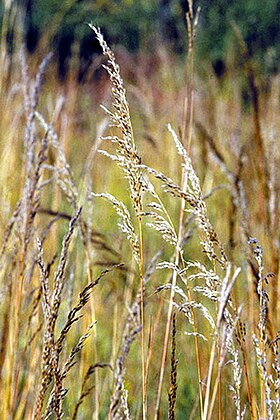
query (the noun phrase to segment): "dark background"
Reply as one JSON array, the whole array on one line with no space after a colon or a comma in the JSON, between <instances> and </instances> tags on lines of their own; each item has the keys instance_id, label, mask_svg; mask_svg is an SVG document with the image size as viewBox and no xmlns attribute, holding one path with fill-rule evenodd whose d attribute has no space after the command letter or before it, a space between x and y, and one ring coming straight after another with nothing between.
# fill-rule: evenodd
<instances>
[{"instance_id":1,"label":"dark background","mask_svg":"<svg viewBox=\"0 0 280 420\"><path fill-rule=\"evenodd\" d=\"M154 51L161 42L179 55L187 51L187 35L185 17L188 8L186 0L82 0L17 0L12 2L8 11L2 2L0 12L2 35L2 41L7 43L9 53L12 54L15 48L15 41L19 31L31 55L38 49L55 50L60 80L64 80L68 71L69 61L75 54L79 60L78 81L83 81L94 55L99 52L99 47L92 33L85 23L89 22L101 27L111 45L119 45L131 52ZM225 70L228 59L239 48L231 24L235 23L241 32L252 60L262 73L271 73L279 71L280 57L280 0L257 1L253 0L240 1L214 0L194 0L194 9L201 8L196 44L196 53L200 59L210 61L217 74L222 75Z\"/></svg>"}]
</instances>

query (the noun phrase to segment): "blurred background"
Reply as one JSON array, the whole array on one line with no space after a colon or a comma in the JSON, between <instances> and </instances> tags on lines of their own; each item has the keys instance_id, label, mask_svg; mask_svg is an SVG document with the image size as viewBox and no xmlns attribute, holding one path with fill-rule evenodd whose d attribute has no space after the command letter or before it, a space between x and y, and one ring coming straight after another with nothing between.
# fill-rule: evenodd
<instances>
[{"instance_id":1,"label":"blurred background","mask_svg":"<svg viewBox=\"0 0 280 420\"><path fill-rule=\"evenodd\" d=\"M89 22L101 27L111 45L116 45L132 53L143 52L155 52L161 43L178 54L186 53L187 47L187 39L185 17L188 7L188 2L184 0L18 0L2 0L0 7L0 20L2 39L11 57L14 52L19 39L24 42L30 55L39 51L44 54L50 50L55 51L58 75L62 81L66 78L71 64L75 60L78 81L83 82L88 75L95 54L99 52L98 44L85 23ZM194 2L194 8L201 7L201 13L196 43L196 52L200 59L209 61L218 76L222 76L229 61L233 60L237 48L232 28L233 23L237 25L241 32L249 52L255 63L265 74L275 72L279 69L280 47L280 27L279 23L280 0L259 1L249 0L241 2L236 0L229 2L225 0L200 0Z\"/></svg>"}]
</instances>

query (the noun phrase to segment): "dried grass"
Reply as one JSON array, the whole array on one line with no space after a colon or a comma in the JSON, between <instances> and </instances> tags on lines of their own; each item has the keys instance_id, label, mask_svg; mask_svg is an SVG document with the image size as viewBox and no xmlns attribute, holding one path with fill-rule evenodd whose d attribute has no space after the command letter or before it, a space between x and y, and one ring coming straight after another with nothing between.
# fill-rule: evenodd
<instances>
[{"instance_id":1,"label":"dried grass","mask_svg":"<svg viewBox=\"0 0 280 420\"><path fill-rule=\"evenodd\" d=\"M156 150L164 163L139 152L143 144L135 138L127 95L116 59L99 29L91 26L102 48L111 85L113 110L103 106L106 116L99 128L101 139L90 147L90 155L79 176L76 171L77 156L65 148L60 139L59 125L55 127L60 111L57 103L56 118L48 119L43 88L44 76L51 54L43 60L34 79L29 76L30 72L25 55L21 52L21 82L17 78L22 94L18 121L26 120L21 126L22 141L20 157L10 156L18 163L20 183L14 187L17 192L4 210L0 227L2 236L0 257L1 323L0 363L1 413L3 418L103 418L120 419L182 416L194 418L279 419L280 404L279 321L279 268L278 189L277 156L267 157L268 146L264 133L259 92L246 50L237 31L247 65L247 74L253 99L254 148L260 160L251 173L248 149L239 142L232 155L226 152L217 132L204 121L196 121L194 78L194 40L198 17L189 1L188 25L191 71L179 137L170 124ZM208 167L201 170L197 137L201 139ZM113 206L119 221L104 202L103 198ZM98 177L94 176L97 159L100 163ZM107 181L106 187L95 181L99 177ZM261 208L254 203L261 191ZM97 156L97 143L105 149ZM6 181L6 174L1 169L0 180ZM170 347L171 368L166 364ZM265 217L263 227L259 222L260 213ZM7 106L5 120L13 113ZM206 110L200 105L208 118L213 110ZM104 137L108 117L111 125ZM269 266L275 274L264 274ZM250 237L255 231L260 241ZM14 101L12 93L5 101ZM217 90L215 101L221 101ZM212 180L219 184L213 189Z\"/></svg>"}]
</instances>

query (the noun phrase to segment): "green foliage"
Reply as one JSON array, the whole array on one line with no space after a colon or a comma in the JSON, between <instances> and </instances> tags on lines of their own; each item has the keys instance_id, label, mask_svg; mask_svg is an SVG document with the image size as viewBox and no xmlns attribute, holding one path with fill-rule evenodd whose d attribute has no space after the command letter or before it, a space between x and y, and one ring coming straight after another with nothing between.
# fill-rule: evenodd
<instances>
[{"instance_id":1,"label":"green foliage","mask_svg":"<svg viewBox=\"0 0 280 420\"><path fill-rule=\"evenodd\" d=\"M48 32L52 35L60 36L65 34L72 35L78 42L88 34L86 23L91 22L103 28L109 38L131 50L139 49L142 45L143 40L147 38L150 32L150 23L156 21L156 1L141 0L136 2L132 0L111 1L103 0L93 2L90 0L83 0L79 1L67 0L62 1L56 0L40 0L34 2L31 14L31 24L35 26L39 31L41 36Z\"/></svg>"},{"instance_id":2,"label":"green foliage","mask_svg":"<svg viewBox=\"0 0 280 420\"><path fill-rule=\"evenodd\" d=\"M10 29L4 32L8 45L13 43L13 38L12 34L20 28L19 20L15 25L15 15L19 19L24 18L25 31L33 40L36 47L37 39L44 38L51 47L63 49L65 55L70 55L72 42L83 43L83 48L87 49L93 37L89 36L86 23L92 23L96 26L101 27L110 43L119 44L131 51L156 48L157 40L170 44L171 48L178 52L185 54L187 47L187 36L185 14L188 8L187 1L183 0L80 0L31 0L27 2L23 0L17 0L16 2L0 4L0 25L3 36L4 14L10 22ZM264 72L278 71L280 60L280 28L279 21L280 1L269 0L265 2L258 2L251 0L240 2L236 0L229 2L225 0L194 0L195 8L201 6L201 11L197 36L196 49L200 60L205 59L212 62L232 60L239 56L239 48L231 23L235 23L240 30L250 53L254 60ZM9 51L13 51L13 46L9 45ZM21 9L21 13L16 12L17 7Z\"/></svg>"},{"instance_id":3,"label":"green foliage","mask_svg":"<svg viewBox=\"0 0 280 420\"><path fill-rule=\"evenodd\" d=\"M273 0L269 0L265 2L257 2L253 0L249 0L242 2L235 0L231 2L224 0L218 0L211 2L204 0L200 0L195 3L200 5L202 9L200 20L200 25L199 34L197 42L197 48L200 55L207 55L212 61L217 60L223 60L227 58L228 51L233 52L229 48L229 44L239 48L233 33L232 26L233 21L238 26L240 30L251 55L261 64L262 68L268 71L275 70L275 67L279 67L280 57L280 30L279 21L280 3Z\"/></svg>"}]
</instances>

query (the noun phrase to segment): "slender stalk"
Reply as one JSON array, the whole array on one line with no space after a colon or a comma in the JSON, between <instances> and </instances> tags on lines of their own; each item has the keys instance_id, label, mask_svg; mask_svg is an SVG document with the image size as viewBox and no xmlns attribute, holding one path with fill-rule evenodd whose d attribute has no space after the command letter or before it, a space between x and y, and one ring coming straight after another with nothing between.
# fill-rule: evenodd
<instances>
[{"instance_id":1,"label":"slender stalk","mask_svg":"<svg viewBox=\"0 0 280 420\"><path fill-rule=\"evenodd\" d=\"M261 403L261 418L265 419L267 415L266 404L265 399L266 401L265 388L265 387L263 375L261 375L260 379L261 383L260 383ZM263 355L265 350L265 346L264 339L265 339L264 334L265 336L264 326L261 320L260 320L259 324L260 332L260 350L262 355ZM260 311L262 311L263 305L263 290L262 281L261 277L259 281L260 287ZM258 274L261 275L261 274L262 273Z\"/></svg>"},{"instance_id":2,"label":"slender stalk","mask_svg":"<svg viewBox=\"0 0 280 420\"><path fill-rule=\"evenodd\" d=\"M213 389L211 401L207 417L209 420L212 418L212 414L216 398L217 391L218 392L220 392L221 382L221 370L219 367L218 372L218 376ZM222 418L222 413L220 410L220 405L219 407L219 418Z\"/></svg>"},{"instance_id":3,"label":"slender stalk","mask_svg":"<svg viewBox=\"0 0 280 420\"><path fill-rule=\"evenodd\" d=\"M193 309L191 309L191 313L193 322L194 340L195 346L196 359L197 369L199 388L199 395L200 409L201 419L203 415L203 398L202 385L201 366L200 359L198 342L197 331L197 327L196 320L195 318ZM191 293L189 288L187 286L187 290L188 296L189 301L192 301L192 298Z\"/></svg>"},{"instance_id":4,"label":"slender stalk","mask_svg":"<svg viewBox=\"0 0 280 420\"><path fill-rule=\"evenodd\" d=\"M189 119L188 134L187 151L189 155L190 153L192 137L193 122L194 106L194 49L192 46L191 55L191 77L190 88L189 99L187 103L189 103Z\"/></svg>"},{"instance_id":5,"label":"slender stalk","mask_svg":"<svg viewBox=\"0 0 280 420\"><path fill-rule=\"evenodd\" d=\"M159 419L159 411L162 388L164 373L167 357L168 343L171 323L172 315L173 304L175 293L175 289L177 278L177 273L174 269L172 277L172 284L167 317L165 334L160 374L157 396L156 406L155 413L155 420ZM193 309L191 309L192 318L193 322L194 338L195 345L196 357L198 376L199 388L200 406L201 414L202 416L203 410L203 400L202 387L201 368L198 343L196 322L194 314ZM183 222L185 205L185 201L183 198L181 201L179 228L178 240L176 247L175 266L179 266L180 258L184 266L184 261L181 255L181 249L180 244L182 239L183 233ZM187 178L186 173L187 172L183 171L182 176L182 190L186 192L187 182ZM191 293L189 288L187 284L187 292L189 301L193 300L192 299Z\"/></svg>"},{"instance_id":6,"label":"slender stalk","mask_svg":"<svg viewBox=\"0 0 280 420\"><path fill-rule=\"evenodd\" d=\"M245 60L245 67L247 74L253 109L254 126L255 132L254 141L254 145L257 157L257 173L259 181L259 218L269 231L271 223L270 216L267 204L270 199L269 176L268 164L266 156L263 137L261 132L260 113L259 92L256 84L255 77L248 50L239 28L233 21L232 23L232 27L240 47L241 53ZM276 302L272 303L275 309Z\"/></svg>"},{"instance_id":7,"label":"slender stalk","mask_svg":"<svg viewBox=\"0 0 280 420\"><path fill-rule=\"evenodd\" d=\"M198 9L195 18L193 15L193 6L191 1L188 1L189 7L189 11L186 16L188 31L189 46L188 49L188 58L191 57L191 81L188 95L185 99L184 110L183 137L182 141L184 145L188 126L187 151L189 155L190 153L192 134L193 117L194 107L194 42L195 35L200 9ZM167 356L169 337L172 315L173 304L177 279L177 273L174 269L172 277L172 284L169 303L164 341L158 389L155 413L155 420L159 418L159 411L163 380ZM175 266L178 266L181 255L181 249L180 245L183 234L183 225L185 205L185 201L182 197L181 202L179 221L178 238L175 254ZM200 407L202 416L203 410L203 402L200 361L199 354L197 335L194 334L199 385ZM185 193L187 186L187 174L183 170L181 183L182 189ZM196 332L196 325L193 310L191 311L194 324L193 326L195 334ZM188 298L191 300L191 294L189 288L187 287ZM182 263L184 263L182 257Z\"/></svg>"},{"instance_id":8,"label":"slender stalk","mask_svg":"<svg viewBox=\"0 0 280 420\"><path fill-rule=\"evenodd\" d=\"M194 41L200 10L198 7L192 26L188 20L193 19L192 3L190 1L189 3L190 10L187 16L187 20L189 28L189 53L191 57L191 82L189 100L185 101L186 110L189 103L189 124L188 131L187 148L187 152L190 156L192 137L193 122L194 108L194 93L195 85L194 74L195 70L194 47ZM203 398L202 385L201 368L198 343L196 322L193 310L192 311L194 337L196 356L197 369L199 385L199 394L200 406L201 418L203 414ZM187 180L185 175L184 177L183 182L184 192L186 189L186 184ZM189 301L193 300L192 299L189 287L187 288L188 295ZM182 217L182 222L183 222L184 209L182 205L180 217Z\"/></svg>"},{"instance_id":9,"label":"slender stalk","mask_svg":"<svg viewBox=\"0 0 280 420\"><path fill-rule=\"evenodd\" d=\"M217 339L217 335L215 335L212 346L210 359L208 373L206 391L204 403L204 408L203 413L202 420L208 420L209 403L210 397L211 382L213 369L214 365L215 355L215 350Z\"/></svg>"},{"instance_id":10,"label":"slender stalk","mask_svg":"<svg viewBox=\"0 0 280 420\"><path fill-rule=\"evenodd\" d=\"M250 386L248 370L245 352L244 347L242 343L242 339L240 336L240 329L238 328L240 340L240 345L243 361L244 372L246 384L248 401L249 405L250 412L250 416L251 420L255 420L255 416L254 415L252 399ZM239 321L239 325L240 327L240 323Z\"/></svg>"},{"instance_id":11,"label":"slender stalk","mask_svg":"<svg viewBox=\"0 0 280 420\"><path fill-rule=\"evenodd\" d=\"M23 283L25 267L25 263L26 249L24 245L23 247L20 260L20 272L19 279L17 283L17 287L15 291L15 302L13 306L13 314L14 316L11 321L9 326L10 332L10 351L8 355L9 359L9 363L11 367L8 371L7 379L6 384L7 389L6 392L6 396L7 400L5 401L4 410L3 416L7 415L7 409L9 415L12 416L14 407L15 396L14 394L17 389L18 377L16 365L17 365L17 354L14 350L18 348L19 340L19 332L20 314L22 297Z\"/></svg>"},{"instance_id":12,"label":"slender stalk","mask_svg":"<svg viewBox=\"0 0 280 420\"><path fill-rule=\"evenodd\" d=\"M243 341L242 327L239 319L237 326L237 330L239 341L242 356L245 379L247 392L248 401L250 412L250 416L251 420L254 420L255 418L253 410L251 391L249 379L248 368L247 364L245 351ZM232 300L235 314L237 314L237 308L235 294L233 289L232 294Z\"/></svg>"},{"instance_id":13,"label":"slender stalk","mask_svg":"<svg viewBox=\"0 0 280 420\"><path fill-rule=\"evenodd\" d=\"M141 322L142 326L141 335L141 355L142 377L142 400L143 420L146 420L147 416L147 400L146 385L147 381L146 374L145 349L145 316L144 312L145 300L144 270L143 265L144 267L143 254L143 231L142 227L141 206L141 201L139 200L137 204L137 219L138 223L139 243L139 271L141 294L141 301L140 305L141 309ZM135 141L132 129L132 136L131 141L133 146L135 149Z\"/></svg>"},{"instance_id":14,"label":"slender stalk","mask_svg":"<svg viewBox=\"0 0 280 420\"><path fill-rule=\"evenodd\" d=\"M139 274L140 278L141 296L141 322L142 326L141 337L141 348L142 370L142 396L143 416L143 420L147 419L147 405L146 382L146 374L145 351L145 330L144 301L145 288L144 284L143 261L143 242L142 219L139 211L137 216L138 220L139 236Z\"/></svg>"},{"instance_id":15,"label":"slender stalk","mask_svg":"<svg viewBox=\"0 0 280 420\"><path fill-rule=\"evenodd\" d=\"M146 382L147 384L148 369L152 355L154 345L154 341L159 324L160 319L163 307L164 299L162 296L160 303L159 302L159 307L157 313L156 319L154 325L153 330L151 334L151 339L149 348L148 352L146 370Z\"/></svg>"},{"instance_id":16,"label":"slender stalk","mask_svg":"<svg viewBox=\"0 0 280 420\"><path fill-rule=\"evenodd\" d=\"M221 369L219 369L217 381L218 383L218 398L219 402L218 406L219 412L219 420L222 420L222 393L221 374ZM220 336L220 331L218 331L218 360L217 362L219 367L221 357L221 353Z\"/></svg>"},{"instance_id":17,"label":"slender stalk","mask_svg":"<svg viewBox=\"0 0 280 420\"><path fill-rule=\"evenodd\" d=\"M164 373L166 364L167 356L168 345L170 329L172 316L173 303L175 292L174 288L176 287L177 273L174 269L172 277L172 284L170 297L169 302L167 318L166 325L162 357L161 364L159 383L158 387L156 404L155 415L155 420L160 419L159 415L160 403L162 388ZM176 248L175 266L177 266L179 262L180 254L180 240L178 236L178 242Z\"/></svg>"}]
</instances>

